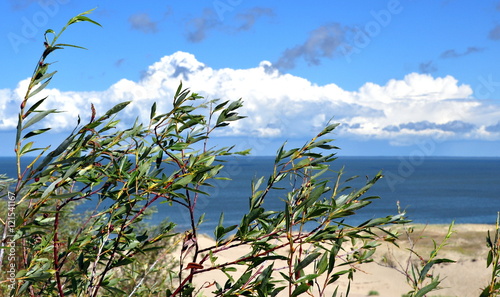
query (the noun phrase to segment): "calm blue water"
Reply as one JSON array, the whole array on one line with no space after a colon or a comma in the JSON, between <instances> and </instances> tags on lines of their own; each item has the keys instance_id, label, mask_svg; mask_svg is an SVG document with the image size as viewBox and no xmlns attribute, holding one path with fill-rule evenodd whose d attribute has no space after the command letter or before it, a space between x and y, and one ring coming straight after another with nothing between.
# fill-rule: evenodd
<instances>
[{"instance_id":1,"label":"calm blue water","mask_svg":"<svg viewBox=\"0 0 500 297\"><path fill-rule=\"evenodd\" d=\"M500 207L500 158L461 158L427 157L423 159L413 159L401 157L342 157L331 163L331 168L335 171L345 166L343 180L355 175L361 176L347 184L355 188L361 187L366 180L366 176L373 177L379 170L383 170L384 176L367 194L381 197L356 215L351 222L358 223L374 217L380 217L397 213L397 200L406 211L409 218L418 223L449 223L454 220L458 223L477 223L494 224ZM240 157L229 159L220 175L231 178L231 181L214 181L215 188L207 189L211 197L199 197L197 209L198 213L206 213L202 232L211 234L218 221L220 212L224 212L226 225L237 224L248 208L248 198L251 192L250 181L254 178L269 174L272 169L274 157ZM186 213L180 206L163 204L157 204L158 212L152 219L153 224L167 217L177 223L180 229L185 228L189 221ZM0 157L0 173L7 173L10 177L15 175L15 158ZM270 196L265 205L271 209L280 209L283 203L279 198L284 196L284 191ZM82 210L92 206L84 204ZM333 177L337 174L333 172L328 175Z\"/></svg>"}]
</instances>

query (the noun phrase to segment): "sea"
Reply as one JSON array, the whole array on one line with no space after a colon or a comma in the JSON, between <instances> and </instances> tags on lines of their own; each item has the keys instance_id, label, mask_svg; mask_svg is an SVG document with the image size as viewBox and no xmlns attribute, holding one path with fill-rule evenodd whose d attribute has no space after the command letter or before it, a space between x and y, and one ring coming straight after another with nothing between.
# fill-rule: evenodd
<instances>
[{"instance_id":1,"label":"sea","mask_svg":"<svg viewBox=\"0 0 500 297\"><path fill-rule=\"evenodd\" d=\"M350 224L358 224L370 219L398 214L398 211L404 211L407 218L415 223L430 224L449 224L453 221L459 224L495 224L500 207L500 158L496 157L486 158L458 157L363 157L343 156L330 163L330 170L322 177L335 180L339 171L343 171L341 181L352 190L358 189L381 170L384 176L364 195L381 197L345 221ZM249 198L251 194L251 181L270 174L273 169L274 157L254 156L241 156L227 158L220 176L231 180L212 180L213 187L203 189L211 195L198 197L196 211L197 219L205 213L199 232L212 235L222 212L224 216L224 225L229 226L238 223L249 208ZM177 224L177 230L181 231L187 229L190 221L187 210L178 205L169 205L165 203L156 203L157 212L146 221L153 225L167 219ZM286 180L282 182L284 190L274 190L267 199L264 205L269 210L282 210L287 186L291 182ZM15 177L15 157L0 157L0 172ZM94 208L91 201L78 207L76 211L83 211ZM24 165L31 161L28 157L21 161ZM356 176L358 177L344 183L348 179Z\"/></svg>"}]
</instances>

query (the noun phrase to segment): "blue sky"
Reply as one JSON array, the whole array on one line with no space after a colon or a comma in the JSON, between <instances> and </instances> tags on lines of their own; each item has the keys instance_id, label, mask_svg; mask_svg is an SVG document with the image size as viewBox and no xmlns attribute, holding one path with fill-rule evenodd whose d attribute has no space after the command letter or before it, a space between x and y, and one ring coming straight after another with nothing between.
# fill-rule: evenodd
<instances>
[{"instance_id":1,"label":"blue sky","mask_svg":"<svg viewBox=\"0 0 500 297\"><path fill-rule=\"evenodd\" d=\"M72 16L96 7L91 17L102 24L102 28L85 23L71 26L60 41L85 46L88 50L69 49L55 53L53 68L59 71L46 93L51 99L46 108L55 107L66 111L45 122L54 129L39 141L43 144L56 143L76 125L76 116L89 117L90 102L103 112L118 102L133 99L134 103L124 115L125 119L146 118L152 103L159 102L160 108L165 108L179 82L208 98L243 99L246 105L241 112L249 117L229 128L216 139L221 145L235 143L253 148L255 155L271 155L285 139L292 145L301 145L332 119L342 124L334 136L344 155L500 156L500 1L419 0L359 1L316 1L307 5L300 1L266 1L220 0L198 2L142 1L9 0L0 2L0 9L4 11L0 33L0 61L4 70L0 75L0 138L0 155L12 155L17 108L28 78L43 48L43 32L49 28L58 31Z\"/></svg>"}]
</instances>

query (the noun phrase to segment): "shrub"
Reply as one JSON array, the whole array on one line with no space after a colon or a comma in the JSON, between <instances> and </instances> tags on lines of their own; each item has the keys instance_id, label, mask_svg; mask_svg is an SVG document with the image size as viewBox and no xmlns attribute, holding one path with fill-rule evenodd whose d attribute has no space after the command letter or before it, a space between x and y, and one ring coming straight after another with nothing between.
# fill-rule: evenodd
<instances>
[{"instance_id":1,"label":"shrub","mask_svg":"<svg viewBox=\"0 0 500 297\"><path fill-rule=\"evenodd\" d=\"M281 292L296 296L313 292L320 296L343 275L352 280L358 264L370 262L380 240L394 242L398 235L383 227L404 222L403 214L372 219L355 226L345 223L345 219L367 206L377 197L364 195L383 175L377 174L359 189L344 188L342 170L334 181L324 177L335 157L333 140L326 137L338 126L331 123L302 147L287 149L284 145L278 149L272 174L253 181L248 211L237 225L225 225L223 213L214 231L215 245L200 249L197 230L202 221L196 221L195 207L199 198L208 195L203 189L212 186L224 164L224 156L235 154L245 155L249 151L233 152L232 147L212 148L209 144L212 133L243 118L238 112L243 100L230 101L207 100L180 85L171 102L173 107L166 113L158 114L155 103L151 108L149 124L136 123L125 129L119 128L118 114L131 102L123 102L101 114L90 104L91 117L85 124L79 119L76 127L57 147L36 147L34 138L48 131L50 127L40 127L40 121L59 111L41 109L46 98L37 98L54 76L47 58L56 50L77 46L58 43L59 37L69 26L79 22L98 23L87 17L88 11L71 19L59 33L47 29L45 48L35 70L20 108L15 148L18 172L8 196L16 204L8 203L0 259L0 266L7 274L12 266L16 273L3 286L13 296L191 296L201 289L194 286L193 277L216 270L222 271L227 278L215 281L212 290L217 295L274 296ZM155 228L147 228L142 221L157 201L180 205L190 218L190 228L181 234L175 232L173 223L165 222ZM230 261L219 260L219 254L247 245L248 253ZM283 201L283 209L264 209L264 201L275 192ZM96 203L95 210L84 214L74 214L75 206L89 201ZM21 157L29 153L37 153L35 160L23 169L20 165ZM181 255L176 262L172 259L176 247ZM291 185L284 188L279 185L280 180ZM241 267L242 274L234 274L236 267Z\"/></svg>"}]
</instances>

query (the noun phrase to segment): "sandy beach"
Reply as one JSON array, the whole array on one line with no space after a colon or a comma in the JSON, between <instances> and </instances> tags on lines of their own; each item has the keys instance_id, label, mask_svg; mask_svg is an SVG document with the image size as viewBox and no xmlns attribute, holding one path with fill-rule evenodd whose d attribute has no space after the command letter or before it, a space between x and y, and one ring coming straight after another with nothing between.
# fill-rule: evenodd
<instances>
[{"instance_id":1,"label":"sandy beach","mask_svg":"<svg viewBox=\"0 0 500 297\"><path fill-rule=\"evenodd\" d=\"M435 275L439 274L442 281L440 290L433 292L427 296L455 296L466 297L479 296L481 289L487 285L491 272L486 266L487 249L485 239L488 230L494 231L494 226L486 225L455 225L453 234L447 244L439 254L439 258L448 258L457 262L436 265L429 273ZM410 257L408 248L411 244L404 232L398 241L400 248L388 243L382 243L374 255L374 262L358 265L351 287L349 296L356 297L372 296L391 297L400 297L411 289L407 283L404 274L400 272L405 270L409 261L420 261L414 256ZM439 244L445 236L449 226L445 225L415 225L411 238L415 250L425 259L433 248L433 239ZM219 270L197 275L194 280L198 287L208 286L215 280L224 280L225 276ZM246 252L243 247L229 253L218 254L218 263L233 260ZM327 296L331 296L337 286L344 297L348 282L347 278L342 278L329 287ZM198 240L201 248L213 246L214 240L207 236L200 236ZM202 290L204 296L210 296L214 286Z\"/></svg>"}]
</instances>

